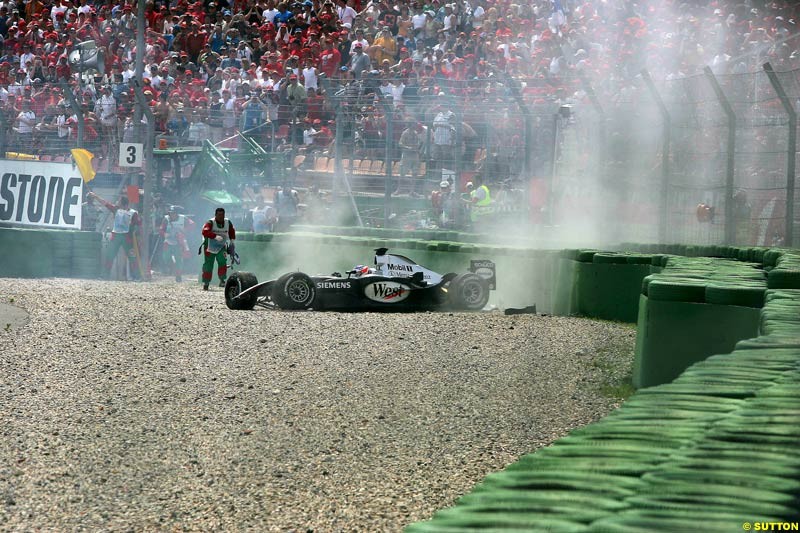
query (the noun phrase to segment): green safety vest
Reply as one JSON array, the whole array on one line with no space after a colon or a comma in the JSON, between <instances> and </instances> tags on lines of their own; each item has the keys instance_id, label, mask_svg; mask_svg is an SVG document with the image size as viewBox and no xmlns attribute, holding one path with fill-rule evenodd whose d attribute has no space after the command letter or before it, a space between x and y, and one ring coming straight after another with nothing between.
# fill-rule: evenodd
<instances>
[{"instance_id":1,"label":"green safety vest","mask_svg":"<svg viewBox=\"0 0 800 533\"><path fill-rule=\"evenodd\" d=\"M491 202L492 202L489 189L486 185L482 185L478 188L484 190L485 194L484 198L473 205L471 210L470 217L473 222L477 220L479 217L491 214L494 210L493 206L491 206Z\"/></svg>"}]
</instances>

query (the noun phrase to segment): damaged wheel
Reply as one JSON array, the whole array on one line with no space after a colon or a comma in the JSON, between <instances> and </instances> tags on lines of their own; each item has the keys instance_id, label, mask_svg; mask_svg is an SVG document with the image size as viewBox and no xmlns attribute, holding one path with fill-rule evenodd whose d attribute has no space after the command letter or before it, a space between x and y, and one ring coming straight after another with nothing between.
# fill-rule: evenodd
<instances>
[{"instance_id":1,"label":"damaged wheel","mask_svg":"<svg viewBox=\"0 0 800 533\"><path fill-rule=\"evenodd\" d=\"M235 310L252 310L256 304L257 298L257 291L252 291L244 296L240 296L241 293L254 286L259 282L254 274L246 272L235 272L227 279L224 290L226 304L228 308Z\"/></svg>"}]
</instances>

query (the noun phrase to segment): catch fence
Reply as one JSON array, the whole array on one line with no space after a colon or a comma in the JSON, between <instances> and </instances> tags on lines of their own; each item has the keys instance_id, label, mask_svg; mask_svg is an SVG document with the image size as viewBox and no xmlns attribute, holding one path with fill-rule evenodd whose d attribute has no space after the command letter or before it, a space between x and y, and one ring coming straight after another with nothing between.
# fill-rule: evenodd
<instances>
[{"instance_id":1,"label":"catch fence","mask_svg":"<svg viewBox=\"0 0 800 533\"><path fill-rule=\"evenodd\" d=\"M94 120L91 102L82 111L91 119L80 133L73 123L53 128L56 109L46 109L31 133L20 132L17 118L5 114L0 130L0 149L58 160L68 158L68 150L81 144L96 153L100 171L123 174L131 170L118 166L117 143L152 138L157 163L150 167L157 191L191 191L196 168L210 141L219 150L206 160L206 174L214 179L214 165L228 169L216 174L220 187L234 188L249 205L260 188L288 183L304 192L328 191L329 198L349 197L359 223L372 226L439 227L501 230L506 226L551 230L597 242L678 242L699 244L794 245L799 224L795 208L796 110L800 97L800 71L774 73L767 64L760 72L717 76L708 69L703 75L653 82L645 71L632 80L592 82L578 77L521 80L495 75L464 81L432 78L412 87L390 86L380 75L346 87L324 79L320 84L324 97L313 96L302 105L265 92L239 98L230 109L183 100L155 118L151 138L123 114L112 129ZM478 174L484 177L494 201L491 216L472 218L462 197ZM248 170L241 180L232 179L230 168L247 168L245 154L256 154L258 165L270 160L268 170ZM442 180L448 182L452 194L440 196ZM195 149L172 155L168 150L191 148Z\"/></svg>"}]
</instances>

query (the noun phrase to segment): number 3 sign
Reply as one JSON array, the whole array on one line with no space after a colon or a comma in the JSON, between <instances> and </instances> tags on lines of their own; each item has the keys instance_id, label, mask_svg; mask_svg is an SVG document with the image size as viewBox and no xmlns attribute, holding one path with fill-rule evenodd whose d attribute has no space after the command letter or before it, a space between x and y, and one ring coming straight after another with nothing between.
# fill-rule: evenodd
<instances>
[{"instance_id":1,"label":"number 3 sign","mask_svg":"<svg viewBox=\"0 0 800 533\"><path fill-rule=\"evenodd\" d=\"M143 167L143 143L120 143L119 147L119 167Z\"/></svg>"}]
</instances>

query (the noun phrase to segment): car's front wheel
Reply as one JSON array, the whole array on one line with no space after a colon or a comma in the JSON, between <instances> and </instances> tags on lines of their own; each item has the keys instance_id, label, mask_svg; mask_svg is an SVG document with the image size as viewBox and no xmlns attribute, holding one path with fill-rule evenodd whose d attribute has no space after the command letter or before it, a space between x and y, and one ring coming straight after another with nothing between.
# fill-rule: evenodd
<instances>
[{"instance_id":1,"label":"car's front wheel","mask_svg":"<svg viewBox=\"0 0 800 533\"><path fill-rule=\"evenodd\" d=\"M244 296L240 296L241 293L254 286L258 283L256 276L248 272L235 272L227 279L224 291L226 304L228 308L235 310L249 310L253 309L257 300L257 291L250 292Z\"/></svg>"},{"instance_id":2,"label":"car's front wheel","mask_svg":"<svg viewBox=\"0 0 800 533\"><path fill-rule=\"evenodd\" d=\"M313 306L316 296L316 288L312 279L307 275L301 272L293 272L281 276L274 284L272 290L272 299L281 309L294 310L307 309Z\"/></svg>"},{"instance_id":3,"label":"car's front wheel","mask_svg":"<svg viewBox=\"0 0 800 533\"><path fill-rule=\"evenodd\" d=\"M448 292L450 303L453 307L464 310L477 311L483 309L488 302L490 294L488 283L482 278L476 274L468 272L458 275L450 281L448 288Z\"/></svg>"}]
</instances>

